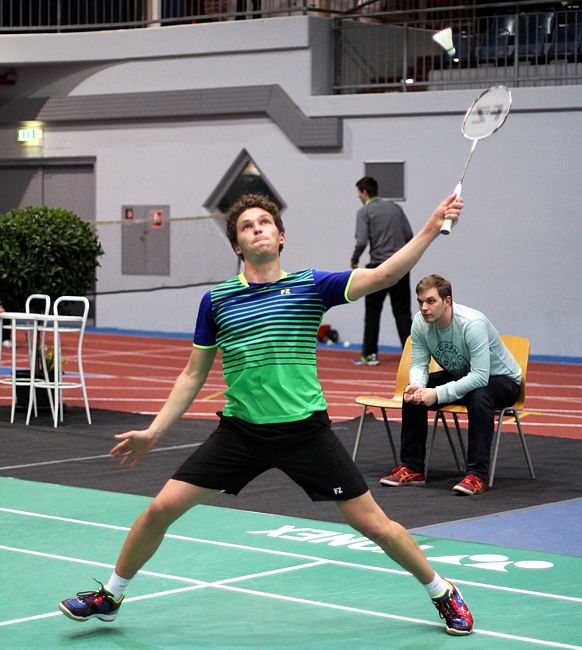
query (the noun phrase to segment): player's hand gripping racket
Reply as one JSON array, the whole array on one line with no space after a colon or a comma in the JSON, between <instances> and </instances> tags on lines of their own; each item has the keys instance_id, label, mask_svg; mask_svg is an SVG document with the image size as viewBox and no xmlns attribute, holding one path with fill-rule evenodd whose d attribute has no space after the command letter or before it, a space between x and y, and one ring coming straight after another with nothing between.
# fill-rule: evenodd
<instances>
[{"instance_id":1,"label":"player's hand gripping racket","mask_svg":"<svg viewBox=\"0 0 582 650\"><path fill-rule=\"evenodd\" d=\"M465 138L473 141L468 158L454 191L457 196L461 196L463 180L478 142L491 135L503 125L510 111L512 99L510 90L504 86L499 85L486 90L474 101L465 114L462 125L462 132ZM441 228L441 234L450 234L452 226L452 220L446 219Z\"/></svg>"}]
</instances>

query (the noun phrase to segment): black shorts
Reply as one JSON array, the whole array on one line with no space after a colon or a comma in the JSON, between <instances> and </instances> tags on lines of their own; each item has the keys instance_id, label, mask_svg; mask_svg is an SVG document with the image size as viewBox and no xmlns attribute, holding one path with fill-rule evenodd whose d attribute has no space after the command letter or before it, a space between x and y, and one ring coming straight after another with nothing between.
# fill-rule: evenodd
<instances>
[{"instance_id":1,"label":"black shorts","mask_svg":"<svg viewBox=\"0 0 582 650\"><path fill-rule=\"evenodd\" d=\"M252 424L238 418L221 416L218 427L209 437L182 465L172 478L205 488L220 490L235 496L254 478L272 467L280 469L302 488L313 501L325 501L346 500L360 496L369 490L367 485L348 452L332 430L327 411L313 413L308 419L289 423L267 424Z\"/></svg>"}]
</instances>

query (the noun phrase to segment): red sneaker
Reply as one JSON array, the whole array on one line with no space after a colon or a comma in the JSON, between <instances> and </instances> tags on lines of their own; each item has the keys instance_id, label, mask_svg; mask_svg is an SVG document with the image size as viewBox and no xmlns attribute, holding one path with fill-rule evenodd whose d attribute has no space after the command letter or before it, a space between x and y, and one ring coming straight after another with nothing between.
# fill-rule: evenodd
<instances>
[{"instance_id":1,"label":"red sneaker","mask_svg":"<svg viewBox=\"0 0 582 650\"><path fill-rule=\"evenodd\" d=\"M425 485L425 476L422 472L417 472L403 465L399 465L394 468L390 474L379 481L381 484L391 486L416 485Z\"/></svg>"},{"instance_id":2,"label":"red sneaker","mask_svg":"<svg viewBox=\"0 0 582 650\"><path fill-rule=\"evenodd\" d=\"M469 495L475 495L480 493L484 491L485 487L484 481L480 478L472 474L468 474L462 481L453 487L455 491Z\"/></svg>"}]
</instances>

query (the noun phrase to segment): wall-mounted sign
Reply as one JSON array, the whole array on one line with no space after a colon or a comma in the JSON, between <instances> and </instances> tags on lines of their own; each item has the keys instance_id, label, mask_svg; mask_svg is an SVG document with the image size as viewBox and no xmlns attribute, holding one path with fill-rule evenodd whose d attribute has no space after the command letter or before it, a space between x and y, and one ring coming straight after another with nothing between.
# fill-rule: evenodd
<instances>
[{"instance_id":1,"label":"wall-mounted sign","mask_svg":"<svg viewBox=\"0 0 582 650\"><path fill-rule=\"evenodd\" d=\"M38 146L42 144L44 135L42 126L35 126L33 127L21 127L17 129L17 141L23 145L34 146Z\"/></svg>"}]
</instances>

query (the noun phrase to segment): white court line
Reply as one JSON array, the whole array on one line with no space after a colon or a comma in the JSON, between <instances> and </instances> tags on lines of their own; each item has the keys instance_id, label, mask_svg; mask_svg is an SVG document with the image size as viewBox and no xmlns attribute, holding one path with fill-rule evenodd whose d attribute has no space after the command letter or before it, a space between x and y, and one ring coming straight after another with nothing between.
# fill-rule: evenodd
<instances>
[{"instance_id":1,"label":"white court line","mask_svg":"<svg viewBox=\"0 0 582 650\"><path fill-rule=\"evenodd\" d=\"M403 570L332 559L310 555L277 550L215 540L209 540L170 533L166 533L165 538L237 549L312 561L323 561L328 564L339 566L392 574L410 576L409 572ZM569 602L582 603L582 598L497 585L493 585L450 577L451 581L460 584L499 591L552 599ZM122 531L130 531L129 527L77 519L0 507L0 511L20 515L59 521L75 524Z\"/></svg>"},{"instance_id":2,"label":"white court line","mask_svg":"<svg viewBox=\"0 0 582 650\"><path fill-rule=\"evenodd\" d=\"M157 573L141 570L140 574L166 578L196 584L187 587L133 597L126 598L124 602L131 602L148 599L210 587L249 595L318 607L334 610L417 624L427 625L433 627L441 627L443 623L416 618L391 614L372 610L289 596L239 587L232 586L232 583L261 577L270 576L322 565L329 564L327 560L315 557L314 561L300 565L240 576L212 582L205 582L190 578ZM562 648L566 650L582 650L582 646L578 646L556 642L486 630L476 628L473 633L482 635L520 641L546 647ZM84 560L0 546L0 549L9 550L85 564L105 566L114 566ZM39 615L0 622L0 627L62 615L60 611L56 611Z\"/></svg>"},{"instance_id":3,"label":"white court line","mask_svg":"<svg viewBox=\"0 0 582 650\"><path fill-rule=\"evenodd\" d=\"M441 627L442 623L415 618L389 614L387 613L340 605L307 599L286 596L253 590L227 586L228 585L218 587L226 590L239 592L292 602L312 605L337 610L356 613L383 618ZM475 634L522 641L537 645L541 645L547 647L563 648L569 650L582 650L582 646L573 645L521 636L502 633L477 628L472 632Z\"/></svg>"},{"instance_id":4,"label":"white court line","mask_svg":"<svg viewBox=\"0 0 582 650\"><path fill-rule=\"evenodd\" d=\"M280 574L326 564L326 560L315 560L303 564L244 575L212 582L144 570L137 572L141 575L192 583L192 586L163 591L124 599L124 602L132 602L142 600L209 587L216 587L246 580ZM0 549L18 553L76 563L113 569L114 565L64 556L22 549L0 545ZM59 611L0 622L0 627L60 615Z\"/></svg>"},{"instance_id":5,"label":"white court line","mask_svg":"<svg viewBox=\"0 0 582 650\"><path fill-rule=\"evenodd\" d=\"M90 460L111 458L111 454L103 454L91 456L77 457L47 461L25 464L0 467L0 471L35 467L68 463L86 461ZM148 453L163 452L196 447L200 446L202 442L197 443L192 443L162 447L153 449Z\"/></svg>"}]
</instances>

